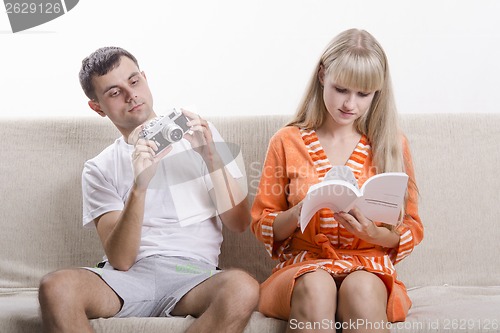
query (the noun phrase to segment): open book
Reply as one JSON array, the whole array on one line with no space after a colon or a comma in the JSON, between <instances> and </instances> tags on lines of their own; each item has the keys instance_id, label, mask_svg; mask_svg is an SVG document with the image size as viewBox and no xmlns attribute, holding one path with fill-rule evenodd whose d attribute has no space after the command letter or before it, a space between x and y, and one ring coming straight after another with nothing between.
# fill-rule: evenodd
<instances>
[{"instance_id":1,"label":"open book","mask_svg":"<svg viewBox=\"0 0 500 333\"><path fill-rule=\"evenodd\" d=\"M312 185L309 189L303 201L300 217L300 226L302 233L310 220L317 211L323 208L328 208L335 212L349 212L352 208L357 207L365 217L373 221L382 222L393 225L397 224L400 216L408 181L408 174L401 172L388 172L375 175L366 180L362 187L358 188L357 182L351 169L346 166L334 166L326 175L322 182Z\"/></svg>"}]
</instances>

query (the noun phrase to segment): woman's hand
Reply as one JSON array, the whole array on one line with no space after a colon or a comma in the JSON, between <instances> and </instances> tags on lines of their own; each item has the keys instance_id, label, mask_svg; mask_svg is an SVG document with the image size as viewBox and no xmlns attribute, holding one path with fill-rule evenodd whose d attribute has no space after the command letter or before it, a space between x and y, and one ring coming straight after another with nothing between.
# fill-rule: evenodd
<instances>
[{"instance_id":1,"label":"woman's hand","mask_svg":"<svg viewBox=\"0 0 500 333\"><path fill-rule=\"evenodd\" d=\"M364 217L361 213L357 208L353 208L349 213L343 212L335 213L334 216L337 221L346 228L349 232L353 234L359 238L369 241L377 237L377 226L371 221Z\"/></svg>"},{"instance_id":2,"label":"woman's hand","mask_svg":"<svg viewBox=\"0 0 500 333\"><path fill-rule=\"evenodd\" d=\"M349 213L344 212L336 213L334 214L334 218L351 233L361 239L373 244L389 248L395 248L399 243L399 235L393 231L382 226L378 226L372 221L366 218L357 208L353 208Z\"/></svg>"}]
</instances>

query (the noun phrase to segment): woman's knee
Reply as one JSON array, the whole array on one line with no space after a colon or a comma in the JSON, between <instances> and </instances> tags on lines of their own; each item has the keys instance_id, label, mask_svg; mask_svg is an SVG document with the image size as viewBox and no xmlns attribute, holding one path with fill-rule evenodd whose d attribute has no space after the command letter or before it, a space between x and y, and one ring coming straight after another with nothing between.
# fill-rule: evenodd
<instances>
[{"instance_id":1,"label":"woman's knee","mask_svg":"<svg viewBox=\"0 0 500 333\"><path fill-rule=\"evenodd\" d=\"M329 313L335 313L337 294L337 289L335 281L331 275L319 268L317 271L305 274L296 279L292 295L292 310L296 311L299 310L303 315L319 313L326 311Z\"/></svg>"},{"instance_id":2,"label":"woman's knee","mask_svg":"<svg viewBox=\"0 0 500 333\"><path fill-rule=\"evenodd\" d=\"M339 317L344 317L361 316L368 317L372 316L385 315L388 295L386 286L378 276L372 273L365 271L357 271L350 274L343 280L339 290L338 300L339 308Z\"/></svg>"},{"instance_id":3,"label":"woman's knee","mask_svg":"<svg viewBox=\"0 0 500 333\"><path fill-rule=\"evenodd\" d=\"M365 301L376 300L381 300L385 302L387 299L387 290L383 282L376 274L361 270L362 271L357 271L350 274L343 280L339 290L339 297L345 296L364 299Z\"/></svg>"}]
</instances>

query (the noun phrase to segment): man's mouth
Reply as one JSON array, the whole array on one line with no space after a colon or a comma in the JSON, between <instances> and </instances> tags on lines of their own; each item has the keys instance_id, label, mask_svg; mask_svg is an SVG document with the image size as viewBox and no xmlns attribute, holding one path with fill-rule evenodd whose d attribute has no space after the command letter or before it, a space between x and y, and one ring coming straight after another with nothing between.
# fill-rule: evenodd
<instances>
[{"instance_id":1,"label":"man's mouth","mask_svg":"<svg viewBox=\"0 0 500 333\"><path fill-rule=\"evenodd\" d=\"M140 103L135 105L127 112L133 112L139 109L143 104L144 103Z\"/></svg>"}]
</instances>

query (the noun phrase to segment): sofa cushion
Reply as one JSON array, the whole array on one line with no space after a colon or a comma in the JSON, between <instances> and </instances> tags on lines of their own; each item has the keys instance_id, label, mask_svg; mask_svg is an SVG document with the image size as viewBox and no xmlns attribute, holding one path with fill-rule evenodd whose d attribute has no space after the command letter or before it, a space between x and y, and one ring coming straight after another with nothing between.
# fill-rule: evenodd
<instances>
[{"instance_id":1,"label":"sofa cushion","mask_svg":"<svg viewBox=\"0 0 500 333\"><path fill-rule=\"evenodd\" d=\"M409 332L413 333L426 332L500 332L500 287L470 287L432 286L413 288L409 290L409 294L414 304L405 322L388 324L393 332ZM20 293L0 293L0 332L19 333L41 331L41 322L38 315L39 309L36 290L28 290ZM109 333L113 332L130 333L183 332L195 318L171 317L173 318L115 318L91 320L91 325L97 333ZM266 317L255 311L244 333L277 332L284 332L288 323L284 321Z\"/></svg>"},{"instance_id":2,"label":"sofa cushion","mask_svg":"<svg viewBox=\"0 0 500 333\"><path fill-rule=\"evenodd\" d=\"M41 320L39 315L38 292L36 289L24 289L26 290L6 291L8 290L0 291L0 332L18 333L29 332L41 332Z\"/></svg>"},{"instance_id":3,"label":"sofa cushion","mask_svg":"<svg viewBox=\"0 0 500 333\"><path fill-rule=\"evenodd\" d=\"M500 332L500 287L476 287L446 286L439 286L417 287L410 290L409 294L413 302L413 306L410 310L407 319L404 323L394 323L395 331L400 332Z\"/></svg>"}]
</instances>

